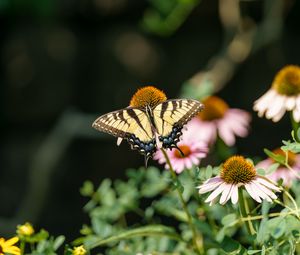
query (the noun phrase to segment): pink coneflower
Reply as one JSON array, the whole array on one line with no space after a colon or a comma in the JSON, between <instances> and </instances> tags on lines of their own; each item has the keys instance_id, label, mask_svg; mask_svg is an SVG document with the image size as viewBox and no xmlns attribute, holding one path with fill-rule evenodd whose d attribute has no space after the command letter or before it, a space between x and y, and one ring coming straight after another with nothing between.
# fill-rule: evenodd
<instances>
[{"instance_id":1,"label":"pink coneflower","mask_svg":"<svg viewBox=\"0 0 300 255\"><path fill-rule=\"evenodd\" d=\"M299 175L300 173L300 155L290 152L288 152L288 165L296 171L296 174L295 172L283 165L280 165L275 171L268 175L266 175L268 178L276 182L280 180L281 178L283 181L283 185L287 187L291 186L293 180L297 179L296 175L297 171ZM256 169L257 169L261 168L265 170L269 168L271 165L275 163L275 162L272 158L268 158L256 164ZM285 156L285 152L278 148L273 151L273 153Z\"/></svg>"},{"instance_id":2,"label":"pink coneflower","mask_svg":"<svg viewBox=\"0 0 300 255\"><path fill-rule=\"evenodd\" d=\"M182 140L177 144L178 148L182 151L183 155L181 153L178 149L174 148L171 150L167 150L166 152L169 158L173 168L175 172L179 174L185 169L190 169L194 165L199 165L201 159L206 157L208 151L208 147L206 143L202 141L191 139L190 130L186 129L187 130L183 130ZM165 164L165 169L170 169L163 154L159 149L155 154L153 158L161 164Z\"/></svg>"},{"instance_id":3,"label":"pink coneflower","mask_svg":"<svg viewBox=\"0 0 300 255\"><path fill-rule=\"evenodd\" d=\"M281 69L276 75L272 84L272 86L264 95L254 102L254 106L253 109L258 112L259 117L265 115L267 119L271 119L273 122L277 122L282 118L286 111L292 111L294 120L299 123L300 119L300 66L289 65Z\"/></svg>"},{"instance_id":4,"label":"pink coneflower","mask_svg":"<svg viewBox=\"0 0 300 255\"><path fill-rule=\"evenodd\" d=\"M235 141L235 136L244 137L248 135L249 125L251 118L250 114L244 110L238 109L229 108L226 102L220 98L216 96L211 96L204 99L202 103L205 105L204 110L201 112L189 122L187 127L192 130L195 135L198 139L206 141L210 144L214 142L218 134L222 140L229 146L234 145Z\"/></svg>"},{"instance_id":5,"label":"pink coneflower","mask_svg":"<svg viewBox=\"0 0 300 255\"><path fill-rule=\"evenodd\" d=\"M200 195L212 191L212 192L205 201L212 205L215 201L219 195L221 195L219 203L223 205L230 199L233 204L236 204L238 201L238 188L244 187L251 197L255 200L260 203L265 199L270 202L278 197L272 191L280 191L278 187L275 185L268 179L262 176L257 175L256 171L252 163L241 156L232 156L222 165L220 175L209 179L204 183L198 187Z\"/></svg>"}]
</instances>

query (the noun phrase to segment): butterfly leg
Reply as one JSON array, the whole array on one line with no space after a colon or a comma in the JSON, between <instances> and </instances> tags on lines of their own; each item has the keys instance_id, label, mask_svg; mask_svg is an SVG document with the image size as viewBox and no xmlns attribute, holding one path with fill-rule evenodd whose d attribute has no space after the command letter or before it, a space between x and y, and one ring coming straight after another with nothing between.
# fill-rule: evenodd
<instances>
[{"instance_id":1,"label":"butterfly leg","mask_svg":"<svg viewBox=\"0 0 300 255\"><path fill-rule=\"evenodd\" d=\"M185 155L180 148L176 145L173 147L176 148L180 153L182 157L185 157Z\"/></svg>"}]
</instances>

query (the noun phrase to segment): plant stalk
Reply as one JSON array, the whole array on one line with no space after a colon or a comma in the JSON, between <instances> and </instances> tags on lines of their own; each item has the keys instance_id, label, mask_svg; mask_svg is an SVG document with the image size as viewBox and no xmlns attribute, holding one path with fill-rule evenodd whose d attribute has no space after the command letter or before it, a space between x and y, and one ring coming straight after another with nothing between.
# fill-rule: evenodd
<instances>
[{"instance_id":1,"label":"plant stalk","mask_svg":"<svg viewBox=\"0 0 300 255\"><path fill-rule=\"evenodd\" d=\"M299 123L295 121L294 116L293 118L292 110L290 113L291 124L294 132L294 136L297 142L300 142L300 140L299 140L297 132L299 128Z\"/></svg>"},{"instance_id":2,"label":"plant stalk","mask_svg":"<svg viewBox=\"0 0 300 255\"><path fill-rule=\"evenodd\" d=\"M25 251L25 244L24 240L21 240L20 245L20 254L23 255Z\"/></svg>"},{"instance_id":3,"label":"plant stalk","mask_svg":"<svg viewBox=\"0 0 300 255\"><path fill-rule=\"evenodd\" d=\"M239 188L238 191L238 199L239 203L240 213L243 218L247 218L248 217L248 213L249 209L247 205L246 207L246 201L245 201L242 188ZM255 233L254 227L253 226L251 220L247 220L246 223L246 228L248 232L250 235L254 235Z\"/></svg>"},{"instance_id":4,"label":"plant stalk","mask_svg":"<svg viewBox=\"0 0 300 255\"><path fill-rule=\"evenodd\" d=\"M187 216L188 223L193 234L193 239L194 247L197 253L200 254L204 254L203 247L203 239L202 234L200 237L199 235L199 239L201 240L201 246L198 242L197 237L197 233L192 221L192 217L189 211L188 210L187 205L183 198L181 191L180 192L179 188L176 188L177 192L183 208ZM177 176L175 172L168 156L166 152L162 147L161 150L166 160L166 162L169 167L172 177L174 181L177 181Z\"/></svg>"}]
</instances>

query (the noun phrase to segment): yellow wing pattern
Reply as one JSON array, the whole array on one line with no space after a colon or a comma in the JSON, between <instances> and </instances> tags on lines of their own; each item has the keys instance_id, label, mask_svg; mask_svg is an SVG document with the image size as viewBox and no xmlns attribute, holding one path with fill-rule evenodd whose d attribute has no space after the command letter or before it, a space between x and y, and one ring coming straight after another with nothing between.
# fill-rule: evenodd
<instances>
[{"instance_id":1,"label":"yellow wing pattern","mask_svg":"<svg viewBox=\"0 0 300 255\"><path fill-rule=\"evenodd\" d=\"M160 142L163 142L163 147L168 148L176 147L176 143L178 142L180 137L182 133L181 131L183 126L192 118L199 112L203 109L203 105L198 101L190 99L175 99L166 101L156 106L153 110L153 118L155 127L159 135Z\"/></svg>"},{"instance_id":2,"label":"yellow wing pattern","mask_svg":"<svg viewBox=\"0 0 300 255\"><path fill-rule=\"evenodd\" d=\"M125 139L130 143L132 149L136 149L145 156L146 161L156 150L156 146L155 131L158 135L158 138L164 148L172 148L177 147L177 144L182 133L181 131L184 125L204 107L199 101L188 99L175 99L166 101L149 110L129 107L124 109L108 113L99 117L94 121L93 126L97 130L108 133L114 136Z\"/></svg>"},{"instance_id":3,"label":"yellow wing pattern","mask_svg":"<svg viewBox=\"0 0 300 255\"><path fill-rule=\"evenodd\" d=\"M100 131L108 133L114 136L126 139L131 145L133 149L139 150L142 154L149 155L153 153L155 149L155 141L151 123L146 113L140 109L128 107L124 109L112 112L106 114L101 116L95 120L92 126L96 129Z\"/></svg>"}]
</instances>

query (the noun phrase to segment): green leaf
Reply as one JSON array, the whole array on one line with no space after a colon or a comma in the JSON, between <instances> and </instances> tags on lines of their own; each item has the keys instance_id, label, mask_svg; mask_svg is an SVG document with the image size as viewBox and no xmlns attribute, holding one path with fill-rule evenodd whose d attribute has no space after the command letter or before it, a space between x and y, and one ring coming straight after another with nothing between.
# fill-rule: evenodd
<instances>
[{"instance_id":1,"label":"green leaf","mask_svg":"<svg viewBox=\"0 0 300 255\"><path fill-rule=\"evenodd\" d=\"M83 184L82 188L80 190L81 195L84 196L92 196L94 192L94 186L92 182L90 181L85 181Z\"/></svg>"},{"instance_id":2,"label":"green leaf","mask_svg":"<svg viewBox=\"0 0 300 255\"><path fill-rule=\"evenodd\" d=\"M264 149L264 151L269 157L273 159L277 162L283 165L285 165L285 156L277 154L274 153L267 149Z\"/></svg>"},{"instance_id":3,"label":"green leaf","mask_svg":"<svg viewBox=\"0 0 300 255\"><path fill-rule=\"evenodd\" d=\"M267 225L271 235L276 239L280 238L285 232L286 228L286 223L285 218L281 217L275 217L277 218L270 219L267 223Z\"/></svg>"},{"instance_id":4,"label":"green leaf","mask_svg":"<svg viewBox=\"0 0 300 255\"><path fill-rule=\"evenodd\" d=\"M178 236L176 232L172 228L161 225L148 225L148 226L136 228L135 229L127 230L115 235L105 239L98 238L94 238L94 240L92 243L86 244L87 249L92 249L96 247L105 245L112 242L117 242L124 239L127 239L135 237L150 236L166 236L172 239L179 240L181 240L180 236Z\"/></svg>"},{"instance_id":5,"label":"green leaf","mask_svg":"<svg viewBox=\"0 0 300 255\"><path fill-rule=\"evenodd\" d=\"M200 169L197 165L196 167L192 168L193 176L194 174L194 179L197 180L200 178Z\"/></svg>"},{"instance_id":6,"label":"green leaf","mask_svg":"<svg viewBox=\"0 0 300 255\"><path fill-rule=\"evenodd\" d=\"M194 221L196 225L197 229L199 229L205 236L209 237L214 238L214 234L212 230L212 228L210 224L203 220L198 219L194 219Z\"/></svg>"},{"instance_id":7,"label":"green leaf","mask_svg":"<svg viewBox=\"0 0 300 255\"><path fill-rule=\"evenodd\" d=\"M222 228L218 231L218 232L216 236L216 240L219 242L222 242L223 241L225 236L225 232L226 228L224 227Z\"/></svg>"},{"instance_id":8,"label":"green leaf","mask_svg":"<svg viewBox=\"0 0 300 255\"><path fill-rule=\"evenodd\" d=\"M229 214L225 216L222 220L223 221L221 221L224 226L232 225L230 224L235 221L237 218L236 219L236 214Z\"/></svg>"},{"instance_id":9,"label":"green leaf","mask_svg":"<svg viewBox=\"0 0 300 255\"><path fill-rule=\"evenodd\" d=\"M279 163L275 163L273 164L266 169L266 174L268 175L276 171L277 169L280 165Z\"/></svg>"},{"instance_id":10,"label":"green leaf","mask_svg":"<svg viewBox=\"0 0 300 255\"><path fill-rule=\"evenodd\" d=\"M54 241L53 246L54 250L56 250L64 243L65 239L65 237L61 235L62 236L58 236Z\"/></svg>"},{"instance_id":11,"label":"green leaf","mask_svg":"<svg viewBox=\"0 0 300 255\"><path fill-rule=\"evenodd\" d=\"M258 170L257 168L257 173L262 176L265 176L266 174L265 170L261 168L259 168Z\"/></svg>"},{"instance_id":12,"label":"green leaf","mask_svg":"<svg viewBox=\"0 0 300 255\"><path fill-rule=\"evenodd\" d=\"M282 141L284 145L285 146L281 146L281 149L284 151L290 151L294 153L300 153L300 143L296 142L284 141Z\"/></svg>"},{"instance_id":13,"label":"green leaf","mask_svg":"<svg viewBox=\"0 0 300 255\"><path fill-rule=\"evenodd\" d=\"M267 220L265 217L260 223L260 224L256 238L257 242L260 244L264 243L265 240L269 237L268 232L267 224Z\"/></svg>"},{"instance_id":14,"label":"green leaf","mask_svg":"<svg viewBox=\"0 0 300 255\"><path fill-rule=\"evenodd\" d=\"M255 254L261 252L261 250L250 250L246 253L250 255Z\"/></svg>"},{"instance_id":15,"label":"green leaf","mask_svg":"<svg viewBox=\"0 0 300 255\"><path fill-rule=\"evenodd\" d=\"M169 175L169 171L164 171L162 174L157 168L153 167L149 167L145 173L145 178L138 183L140 184L141 182L141 190L140 192L142 197L153 197L157 195L162 191L167 188L168 184L165 177Z\"/></svg>"},{"instance_id":16,"label":"green leaf","mask_svg":"<svg viewBox=\"0 0 300 255\"><path fill-rule=\"evenodd\" d=\"M184 190L184 188L180 181L178 180L180 179L177 179L171 182L173 191L174 190L178 189L181 194L183 194Z\"/></svg>"},{"instance_id":17,"label":"green leaf","mask_svg":"<svg viewBox=\"0 0 300 255\"><path fill-rule=\"evenodd\" d=\"M112 189L111 184L112 186L112 181L109 179L104 179L101 184L97 190L97 194L98 194L102 204L105 205L114 205L115 203L116 197L115 190Z\"/></svg>"},{"instance_id":18,"label":"green leaf","mask_svg":"<svg viewBox=\"0 0 300 255\"><path fill-rule=\"evenodd\" d=\"M246 251L239 242L238 242L234 240L229 237L225 237L220 246L221 246L224 251L228 253L239 254L244 254L241 252Z\"/></svg>"},{"instance_id":19,"label":"green leaf","mask_svg":"<svg viewBox=\"0 0 300 255\"><path fill-rule=\"evenodd\" d=\"M43 229L42 228L39 232L31 236L27 236L23 237L23 240L29 243L41 242L42 241L48 238L49 237L49 233Z\"/></svg>"},{"instance_id":20,"label":"green leaf","mask_svg":"<svg viewBox=\"0 0 300 255\"><path fill-rule=\"evenodd\" d=\"M211 178L213 169L211 165L208 165L205 172L205 178L207 179Z\"/></svg>"},{"instance_id":21,"label":"green leaf","mask_svg":"<svg viewBox=\"0 0 300 255\"><path fill-rule=\"evenodd\" d=\"M187 221L187 217L185 212L181 209L178 209L177 206L177 201L176 197L171 197L165 196L158 201L154 201L153 204L153 208L161 214L168 216L172 216L178 220L181 221L185 222Z\"/></svg>"},{"instance_id":22,"label":"green leaf","mask_svg":"<svg viewBox=\"0 0 300 255\"><path fill-rule=\"evenodd\" d=\"M294 230L293 229L292 234L294 238L299 238L300 237L300 233L299 230Z\"/></svg>"},{"instance_id":23,"label":"green leaf","mask_svg":"<svg viewBox=\"0 0 300 255\"><path fill-rule=\"evenodd\" d=\"M93 217L91 221L92 225L92 227L95 233L103 238L108 236L112 234L113 230L112 229L112 225L111 225L107 222L96 217Z\"/></svg>"},{"instance_id":24,"label":"green leaf","mask_svg":"<svg viewBox=\"0 0 300 255\"><path fill-rule=\"evenodd\" d=\"M262 208L261 212L262 210L262 215L266 216L268 213L270 209L271 205L270 203L269 203L265 200L263 200L262 204Z\"/></svg>"}]
</instances>

